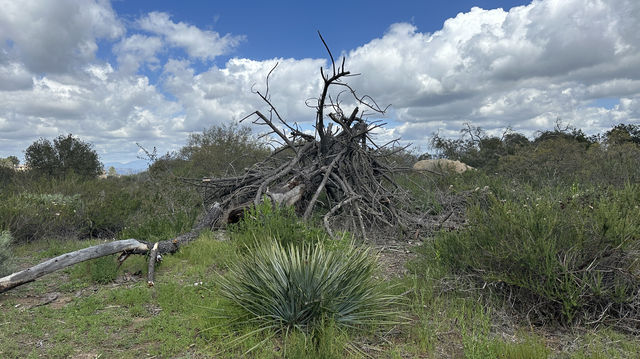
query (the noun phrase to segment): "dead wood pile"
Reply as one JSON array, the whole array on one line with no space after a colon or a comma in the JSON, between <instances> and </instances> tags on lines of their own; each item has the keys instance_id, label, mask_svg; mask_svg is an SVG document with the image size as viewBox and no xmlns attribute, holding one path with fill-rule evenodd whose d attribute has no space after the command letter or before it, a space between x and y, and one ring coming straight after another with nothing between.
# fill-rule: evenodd
<instances>
[{"instance_id":1,"label":"dead wood pile","mask_svg":"<svg viewBox=\"0 0 640 359\"><path fill-rule=\"evenodd\" d=\"M352 75L344 66L345 59L338 67L324 39L320 36L330 56L332 68L330 74L320 69L323 82L320 98L314 99L316 113L314 134L303 132L295 125L290 125L279 113L270 100L268 87L271 71L267 77L267 90L255 93L269 106L267 115L257 110L245 118L252 118L254 123L268 128L266 135L276 139L280 146L267 159L247 169L241 176L220 178L181 179L187 183L201 189L207 209L190 231L171 240L154 243L133 239L111 242L68 253L0 279L0 293L32 281L44 275L80 262L121 252L120 264L131 254L149 255L148 283L152 287L155 263L165 254L174 253L182 245L196 238L203 230L239 220L246 209L268 198L275 205L293 205L304 220L309 220L320 202L323 209L322 220L327 232L334 237L337 230L347 230L365 239L403 233L407 239L415 238L432 228L439 229L450 218L454 211L442 218L437 219L417 204L408 191L397 182L400 174L411 169L394 166L391 157L407 148L397 146L397 140L381 145L376 143L372 132L384 125L378 121L367 121L366 110L380 116L386 112L367 96L360 96L343 80ZM344 112L339 99L346 94L356 104L350 112Z\"/></svg>"},{"instance_id":2,"label":"dead wood pile","mask_svg":"<svg viewBox=\"0 0 640 359\"><path fill-rule=\"evenodd\" d=\"M225 211L221 223L235 222L247 207L260 203L266 197L276 204L294 205L304 220L308 220L321 200L324 211L322 219L326 230L333 236L336 229L352 231L365 238L373 233L406 231L421 223L420 217L412 206L414 202L408 192L396 182L396 175L404 169L394 168L389 158L405 148L397 146L397 140L379 146L371 133L383 125L378 121L369 121L365 118L367 109L375 115L383 115L386 109L382 109L368 96L360 96L342 80L353 75L345 69L343 57L341 65L337 66L329 49L321 36L330 57L332 68L328 70L320 69L323 85L320 96L313 100L316 114L314 134L305 133L282 117L269 97L269 75L265 94L256 90L256 94L268 105L268 115L257 110L245 118L252 118L254 123L268 128L267 134L278 141L279 146L268 159L251 167L242 176L222 178L184 179L188 183L201 188L206 204L218 202ZM341 106L340 96L346 94L357 106L346 113ZM334 99L335 89L340 89Z\"/></svg>"}]
</instances>

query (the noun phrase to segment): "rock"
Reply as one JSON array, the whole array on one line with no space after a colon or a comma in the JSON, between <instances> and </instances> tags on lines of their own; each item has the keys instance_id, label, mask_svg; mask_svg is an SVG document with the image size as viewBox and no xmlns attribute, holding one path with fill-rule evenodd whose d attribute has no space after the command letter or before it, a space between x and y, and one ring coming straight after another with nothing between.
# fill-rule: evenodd
<instances>
[{"instance_id":1,"label":"rock","mask_svg":"<svg viewBox=\"0 0 640 359\"><path fill-rule=\"evenodd\" d=\"M451 172L462 173L468 170L474 169L474 168L456 160L442 159L430 159L418 161L414 164L413 169L419 171L444 172Z\"/></svg>"}]
</instances>

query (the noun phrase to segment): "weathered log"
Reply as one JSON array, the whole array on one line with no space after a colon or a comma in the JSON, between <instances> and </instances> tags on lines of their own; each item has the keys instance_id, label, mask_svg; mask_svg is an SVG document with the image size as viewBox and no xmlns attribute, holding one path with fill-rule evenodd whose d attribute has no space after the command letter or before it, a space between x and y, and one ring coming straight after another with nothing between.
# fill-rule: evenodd
<instances>
[{"instance_id":1,"label":"weathered log","mask_svg":"<svg viewBox=\"0 0 640 359\"><path fill-rule=\"evenodd\" d=\"M149 281L153 283L153 273L157 256L176 252L180 246L194 240L205 229L214 227L222 215L222 210L219 204L215 203L197 223L190 232L181 235L173 239L157 242L153 244L147 242L134 239L119 240L90 247L61 255L16 273L0 278L0 293L7 291L23 284L29 283L42 276L78 263L122 252L119 259L120 265L130 254L146 255L153 249L156 253L151 253L149 265Z\"/></svg>"},{"instance_id":2,"label":"weathered log","mask_svg":"<svg viewBox=\"0 0 640 359\"><path fill-rule=\"evenodd\" d=\"M154 286L154 282L155 264L157 259L158 253L158 243L156 242L151 250L149 255L148 268L148 281L147 283L149 287L153 287Z\"/></svg>"},{"instance_id":3,"label":"weathered log","mask_svg":"<svg viewBox=\"0 0 640 359\"><path fill-rule=\"evenodd\" d=\"M42 276L78 263L89 260L125 251L128 252L147 252L149 248L147 244L134 239L126 239L102 244L67 253L51 259L32 267L16 273L0 278L0 293L16 287L23 284L29 283Z\"/></svg>"}]
</instances>

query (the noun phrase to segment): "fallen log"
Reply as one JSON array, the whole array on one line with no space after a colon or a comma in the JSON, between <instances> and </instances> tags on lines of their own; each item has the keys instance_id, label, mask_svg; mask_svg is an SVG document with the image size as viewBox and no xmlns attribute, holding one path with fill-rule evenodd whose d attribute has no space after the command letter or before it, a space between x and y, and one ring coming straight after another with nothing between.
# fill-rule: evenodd
<instances>
[{"instance_id":1,"label":"fallen log","mask_svg":"<svg viewBox=\"0 0 640 359\"><path fill-rule=\"evenodd\" d=\"M148 252L148 245L137 240L133 239L126 239L97 245L61 255L19 272L0 278L0 293L16 287L23 284L29 283L42 276L78 263L121 252Z\"/></svg>"},{"instance_id":2,"label":"fallen log","mask_svg":"<svg viewBox=\"0 0 640 359\"><path fill-rule=\"evenodd\" d=\"M122 263L130 254L146 255L153 251L150 257L150 271L149 282L153 284L153 270L157 256L174 253L178 250L179 246L187 243L198 237L202 230L215 226L222 213L221 207L216 202L197 223L190 232L181 235L173 239L153 243L132 239L120 240L97 245L61 255L21 271L0 278L0 293L4 292L19 286L33 281L38 278L61 269L86 261L122 252L118 261Z\"/></svg>"}]
</instances>

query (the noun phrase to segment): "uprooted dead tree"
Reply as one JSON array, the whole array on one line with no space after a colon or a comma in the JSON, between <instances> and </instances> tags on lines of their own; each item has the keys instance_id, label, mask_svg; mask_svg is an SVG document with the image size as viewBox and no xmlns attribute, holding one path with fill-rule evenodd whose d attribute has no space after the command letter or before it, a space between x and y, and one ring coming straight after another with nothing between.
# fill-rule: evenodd
<instances>
[{"instance_id":1,"label":"uprooted dead tree","mask_svg":"<svg viewBox=\"0 0 640 359\"><path fill-rule=\"evenodd\" d=\"M320 69L323 84L320 96L310 102L316 113L314 134L302 131L296 124L292 125L281 116L269 95L269 77L276 67L267 75L265 92L255 91L268 107L268 113L256 111L242 120L252 119L254 124L264 126L269 130L265 133L279 145L267 159L250 167L240 176L220 178L181 179L186 183L201 189L207 210L191 231L174 239L154 244L134 239L112 242L65 254L25 270L0 279L0 292L34 280L43 275L79 262L121 252L120 264L131 254L149 255L148 283L152 286L155 261L163 255L176 252L179 246L192 240L205 228L217 228L238 220L247 209L267 199L274 205L293 205L304 221L309 220L316 207L323 206L322 222L327 232L333 237L338 230L353 232L365 240L391 233L411 234L427 225L424 212L419 210L408 191L396 182L398 172L407 170L393 165L389 159L406 148L397 146L396 140L380 145L375 142L373 132L385 124L366 120L367 111L375 115L383 115L386 109L381 108L368 96L360 96L343 80L354 75L345 69L345 58L337 65L324 39L320 37L331 59L331 69ZM354 106L346 112L340 104L345 95Z\"/></svg>"}]
</instances>

